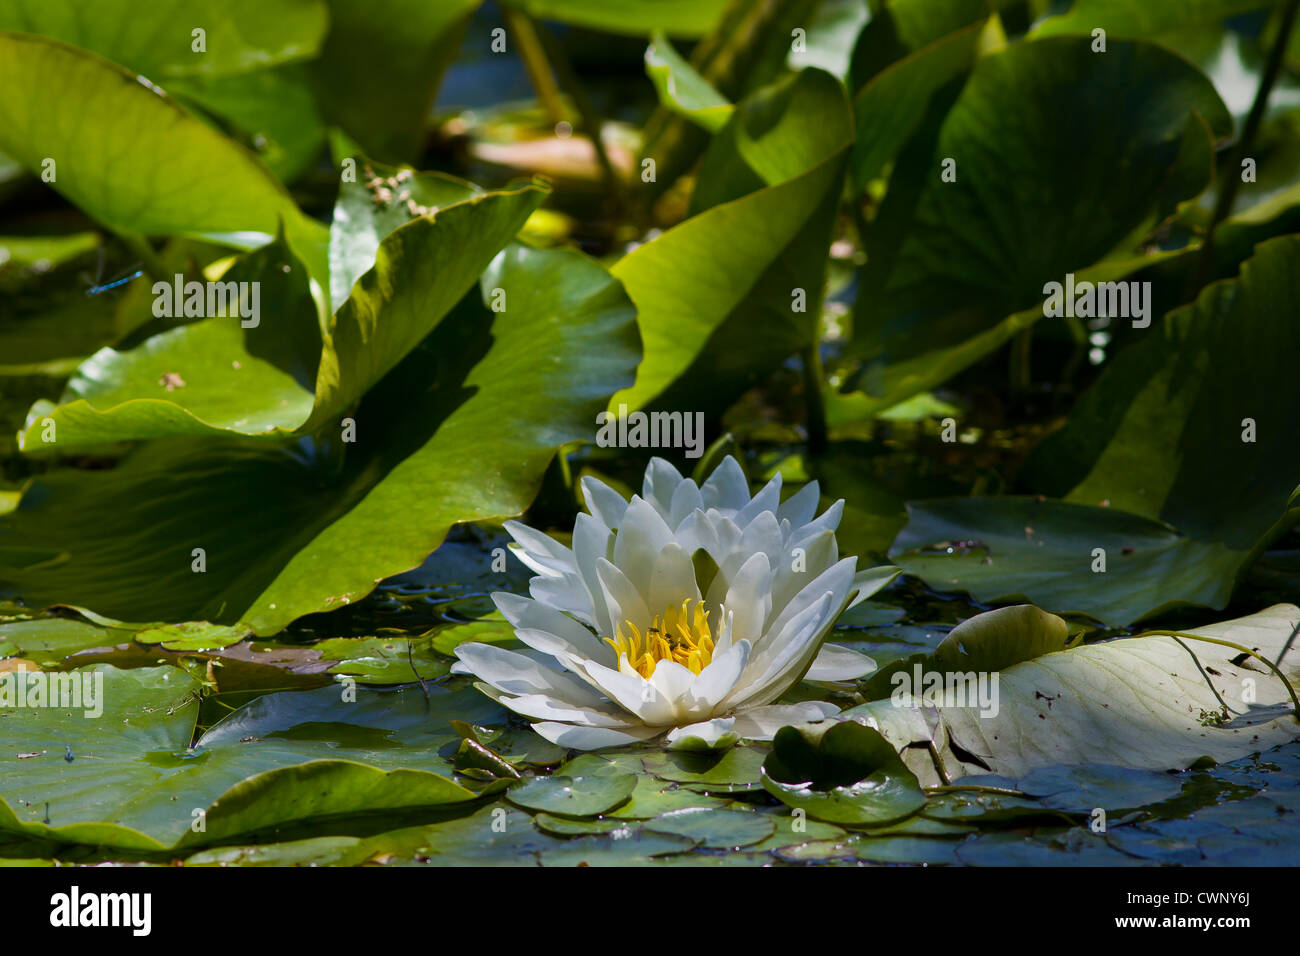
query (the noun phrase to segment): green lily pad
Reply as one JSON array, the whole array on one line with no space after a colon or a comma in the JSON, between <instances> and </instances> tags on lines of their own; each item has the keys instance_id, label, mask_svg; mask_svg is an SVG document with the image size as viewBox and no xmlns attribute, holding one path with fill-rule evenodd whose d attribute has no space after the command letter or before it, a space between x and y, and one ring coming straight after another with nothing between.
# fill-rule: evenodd
<instances>
[{"instance_id":1,"label":"green lily pad","mask_svg":"<svg viewBox=\"0 0 1300 956\"><path fill-rule=\"evenodd\" d=\"M1183 788L1184 778L1164 773L1109 766L1070 765L1066 766L1037 768L1020 780L1017 788L1028 795L1039 798L1044 806L1086 814L1099 806L1109 813L1159 803L1179 795Z\"/></svg>"},{"instance_id":2,"label":"green lily pad","mask_svg":"<svg viewBox=\"0 0 1300 956\"><path fill-rule=\"evenodd\" d=\"M913 773L903 763L892 745L871 728L850 721L781 728L774 739L773 749L762 766L762 786L791 808L804 810L811 817L833 823L848 824L884 823L908 816L924 805L927 800Z\"/></svg>"},{"instance_id":3,"label":"green lily pad","mask_svg":"<svg viewBox=\"0 0 1300 956\"><path fill-rule=\"evenodd\" d=\"M776 824L771 816L746 811L704 808L688 808L669 812L646 822L644 827L651 832L673 834L689 838L700 846L716 849L745 847L766 840L775 833Z\"/></svg>"},{"instance_id":4,"label":"green lily pad","mask_svg":"<svg viewBox=\"0 0 1300 956\"><path fill-rule=\"evenodd\" d=\"M504 720L503 711L472 689L431 691L427 699L418 687L393 692L337 689L269 694L253 701L214 726L190 748L198 711L199 683L177 667L158 667L123 671L104 664L72 672L88 680L102 680L100 720L69 718L65 708L18 707L0 728L0 830L67 843L84 843L145 851L229 841L238 836L319 817L420 812L471 802L477 794L451 780L453 768L439 753L457 739L448 722L453 715L472 716L483 722Z\"/></svg>"},{"instance_id":5,"label":"green lily pad","mask_svg":"<svg viewBox=\"0 0 1300 956\"><path fill-rule=\"evenodd\" d=\"M664 833L654 833L644 829L628 831L622 829L603 835L593 835L574 838L557 847L541 851L539 857L542 866L614 866L649 865L658 857L685 852L693 848L695 843L685 837Z\"/></svg>"},{"instance_id":6,"label":"green lily pad","mask_svg":"<svg viewBox=\"0 0 1300 956\"><path fill-rule=\"evenodd\" d=\"M628 823L623 821L605 818L585 819L577 819L561 817L543 812L536 815L533 819L534 825L540 830L550 835L561 837L583 836L595 834L609 834L623 829L629 836L632 831Z\"/></svg>"},{"instance_id":7,"label":"green lily pad","mask_svg":"<svg viewBox=\"0 0 1300 956\"><path fill-rule=\"evenodd\" d=\"M318 642L315 646L322 660L337 661L330 669L330 673L352 677L366 684L400 684L437 678L448 674L451 666L445 661L432 655L428 642L416 638L396 637L390 638L375 637L371 638L338 638Z\"/></svg>"},{"instance_id":8,"label":"green lily pad","mask_svg":"<svg viewBox=\"0 0 1300 956\"><path fill-rule=\"evenodd\" d=\"M597 775L573 777L557 775L530 778L511 790L507 797L514 804L526 809L569 817L584 817L597 815L610 810L626 800L636 786L636 778L631 775Z\"/></svg>"},{"instance_id":9,"label":"green lily pad","mask_svg":"<svg viewBox=\"0 0 1300 956\"><path fill-rule=\"evenodd\" d=\"M764 757L763 751L748 747L736 747L721 753L667 752L644 757L645 769L658 779L678 783L688 789L711 793L726 793L752 791L761 788L760 773Z\"/></svg>"},{"instance_id":10,"label":"green lily pad","mask_svg":"<svg viewBox=\"0 0 1300 956\"><path fill-rule=\"evenodd\" d=\"M240 625L230 626L217 625L204 621L196 621L179 624L148 627L134 633L134 640L144 644L160 644L165 650L207 650L223 648L242 641L251 635L251 629Z\"/></svg>"}]
</instances>

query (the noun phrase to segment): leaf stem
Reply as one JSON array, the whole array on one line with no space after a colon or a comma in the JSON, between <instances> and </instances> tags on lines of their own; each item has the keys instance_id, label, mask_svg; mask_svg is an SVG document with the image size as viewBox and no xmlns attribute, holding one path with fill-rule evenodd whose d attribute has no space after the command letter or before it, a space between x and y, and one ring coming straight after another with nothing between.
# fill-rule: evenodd
<instances>
[{"instance_id":1,"label":"leaf stem","mask_svg":"<svg viewBox=\"0 0 1300 956\"><path fill-rule=\"evenodd\" d=\"M825 453L828 445L828 434L822 386L823 372L817 336L814 334L814 340L804 349L803 356L804 390L805 394L805 420L808 442L808 452L811 457L818 457Z\"/></svg>"},{"instance_id":2,"label":"leaf stem","mask_svg":"<svg viewBox=\"0 0 1300 956\"><path fill-rule=\"evenodd\" d=\"M1293 714L1300 723L1300 700L1291 682L1282 672L1279 667L1255 651L1240 644L1226 640L1198 635L1187 632L1164 630L1145 631L1135 637L1144 637L1165 636L1205 642L1231 648L1258 660L1265 665L1282 681L1290 696L1293 704Z\"/></svg>"},{"instance_id":3,"label":"leaf stem","mask_svg":"<svg viewBox=\"0 0 1300 956\"><path fill-rule=\"evenodd\" d=\"M1214 268L1216 229L1231 213L1241 181L1241 163L1249 154L1264 117L1272 90L1280 73L1300 5L1300 0L1290 0L1283 12L1278 31L1271 48L1266 66L1231 163L1225 168L1223 180L1211 221L1185 296L1188 301L1192 300L1212 276Z\"/></svg>"},{"instance_id":4,"label":"leaf stem","mask_svg":"<svg viewBox=\"0 0 1300 956\"><path fill-rule=\"evenodd\" d=\"M559 85L553 73L540 39L535 21L524 12L504 2L500 7L508 28L517 45L519 54L527 72L531 83L552 124L556 125L563 120L565 115Z\"/></svg>"}]
</instances>

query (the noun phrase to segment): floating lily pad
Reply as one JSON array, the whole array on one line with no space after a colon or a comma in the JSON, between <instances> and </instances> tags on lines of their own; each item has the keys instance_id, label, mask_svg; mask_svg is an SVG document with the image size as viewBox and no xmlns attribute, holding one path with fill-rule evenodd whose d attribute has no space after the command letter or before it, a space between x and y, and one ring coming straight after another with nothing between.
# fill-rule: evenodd
<instances>
[{"instance_id":1,"label":"floating lily pad","mask_svg":"<svg viewBox=\"0 0 1300 956\"><path fill-rule=\"evenodd\" d=\"M1019 789L1031 796L1038 797L1044 806L1075 812L1088 812L1099 807L1110 813L1121 810L1141 807L1173 798L1183 790L1183 778L1169 774L1121 767L1073 765L1037 768L1019 782Z\"/></svg>"},{"instance_id":2,"label":"floating lily pad","mask_svg":"<svg viewBox=\"0 0 1300 956\"><path fill-rule=\"evenodd\" d=\"M577 776L553 775L528 779L510 791L507 798L516 805L526 809L563 816L578 817L592 816L606 812L626 800L636 786L636 778L631 775Z\"/></svg>"},{"instance_id":3,"label":"floating lily pad","mask_svg":"<svg viewBox=\"0 0 1300 956\"><path fill-rule=\"evenodd\" d=\"M894 748L877 731L852 721L781 728L775 737L773 749L761 768L763 787L790 807L805 810L808 815L828 822L854 824L884 823L910 815L923 806L927 800L915 776L903 763Z\"/></svg>"},{"instance_id":4,"label":"floating lily pad","mask_svg":"<svg viewBox=\"0 0 1300 956\"><path fill-rule=\"evenodd\" d=\"M653 833L643 829L629 831L620 829L605 835L596 835L573 838L561 846L545 850L539 854L542 866L621 866L650 864L653 858L687 851L694 847L694 842L684 837L665 833Z\"/></svg>"},{"instance_id":5,"label":"floating lily pad","mask_svg":"<svg viewBox=\"0 0 1300 956\"><path fill-rule=\"evenodd\" d=\"M771 816L745 811L703 808L689 808L669 812L646 822L645 828L653 832L673 834L689 838L701 846L715 849L744 847L761 842L774 834L777 826Z\"/></svg>"},{"instance_id":6,"label":"floating lily pad","mask_svg":"<svg viewBox=\"0 0 1300 956\"><path fill-rule=\"evenodd\" d=\"M536 815L532 820L537 828L550 835L564 837L598 834L608 834L622 830L630 835L633 826L624 821L606 818L585 819L565 818L543 812Z\"/></svg>"},{"instance_id":7,"label":"floating lily pad","mask_svg":"<svg viewBox=\"0 0 1300 956\"><path fill-rule=\"evenodd\" d=\"M242 641L251 635L251 628L242 625L228 626L199 621L177 624L149 627L134 633L135 640L144 644L160 644L164 649L176 651L220 649Z\"/></svg>"},{"instance_id":8,"label":"floating lily pad","mask_svg":"<svg viewBox=\"0 0 1300 956\"><path fill-rule=\"evenodd\" d=\"M748 747L736 747L720 755L670 752L644 757L645 769L659 779L678 783L689 789L705 792L730 793L761 789L760 774L764 756L764 752Z\"/></svg>"}]
</instances>

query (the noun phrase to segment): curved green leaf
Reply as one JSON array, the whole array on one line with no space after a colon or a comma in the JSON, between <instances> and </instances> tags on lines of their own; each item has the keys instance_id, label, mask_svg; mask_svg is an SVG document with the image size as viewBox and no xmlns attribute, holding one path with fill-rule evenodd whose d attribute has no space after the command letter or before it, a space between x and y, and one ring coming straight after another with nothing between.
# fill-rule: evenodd
<instances>
[{"instance_id":1,"label":"curved green leaf","mask_svg":"<svg viewBox=\"0 0 1300 956\"><path fill-rule=\"evenodd\" d=\"M206 620L248 623L260 634L273 633L300 615L355 602L383 578L418 565L456 522L519 514L529 504L556 446L590 435L596 415L613 391L629 382L637 356L632 309L618 284L599 266L576 253L512 247L497 256L472 294L363 399L353 415L356 441L295 447L269 443L177 439L140 446L111 471L56 470L32 481L18 507L0 523L0 581L29 601L72 603L124 620ZM413 310L439 299L442 276L420 267L419 278L394 293ZM504 291L506 311L492 311L495 289ZM197 574L195 548L203 548L204 570ZM348 374L371 375L377 370L362 364Z\"/></svg>"}]
</instances>

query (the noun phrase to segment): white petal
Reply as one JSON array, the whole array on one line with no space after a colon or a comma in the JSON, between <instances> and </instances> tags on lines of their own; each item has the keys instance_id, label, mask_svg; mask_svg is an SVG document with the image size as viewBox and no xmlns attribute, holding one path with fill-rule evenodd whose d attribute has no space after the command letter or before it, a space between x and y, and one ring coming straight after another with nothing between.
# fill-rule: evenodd
<instances>
[{"instance_id":1,"label":"white petal","mask_svg":"<svg viewBox=\"0 0 1300 956\"><path fill-rule=\"evenodd\" d=\"M770 705L748 709L736 715L734 730L741 738L753 740L770 740L782 726L818 721L839 713L839 708L826 702L810 701L786 705Z\"/></svg>"},{"instance_id":2,"label":"white petal","mask_svg":"<svg viewBox=\"0 0 1300 956\"><path fill-rule=\"evenodd\" d=\"M712 712L726 697L736 685L747 665L751 654L751 644L747 641L741 641L730 646L720 654L716 654L710 663L695 676L690 691L691 712L702 716Z\"/></svg>"},{"instance_id":3,"label":"white petal","mask_svg":"<svg viewBox=\"0 0 1300 956\"><path fill-rule=\"evenodd\" d=\"M549 722L540 722L532 725L532 729L546 739L562 747L575 750L594 750L609 747L620 746L648 739L662 734L664 728L636 727L618 730L606 728L581 727L563 723Z\"/></svg>"},{"instance_id":4,"label":"white petal","mask_svg":"<svg viewBox=\"0 0 1300 956\"><path fill-rule=\"evenodd\" d=\"M539 574L530 579L529 594L539 603L565 613L594 628L598 627L595 615L592 600L585 584L579 575L559 577L545 576Z\"/></svg>"},{"instance_id":5,"label":"white petal","mask_svg":"<svg viewBox=\"0 0 1300 956\"><path fill-rule=\"evenodd\" d=\"M732 625L732 640L754 642L762 635L771 605L771 571L766 553L759 552L752 555L743 565L731 581L722 602L723 606L734 615Z\"/></svg>"},{"instance_id":6,"label":"white petal","mask_svg":"<svg viewBox=\"0 0 1300 956\"><path fill-rule=\"evenodd\" d=\"M692 479L686 479L679 484L673 493L668 519L669 526L675 529L679 527L683 521L697 510L703 510L703 500L698 487Z\"/></svg>"},{"instance_id":7,"label":"white petal","mask_svg":"<svg viewBox=\"0 0 1300 956\"><path fill-rule=\"evenodd\" d=\"M610 632L612 636L624 621L629 621L644 634L652 619L645 597L632 583L619 567L604 559L598 559L596 564L598 577L609 613L614 624ZM645 580L648 586L649 577L648 573Z\"/></svg>"},{"instance_id":8,"label":"white petal","mask_svg":"<svg viewBox=\"0 0 1300 956\"><path fill-rule=\"evenodd\" d=\"M738 741L739 737L733 730L736 719L732 717L724 717L696 723L674 729L668 734L666 741L670 750L704 750L719 749L730 746Z\"/></svg>"},{"instance_id":9,"label":"white petal","mask_svg":"<svg viewBox=\"0 0 1300 956\"><path fill-rule=\"evenodd\" d=\"M641 725L632 715L613 709L582 708L539 694L512 696L503 693L486 684L480 683L476 687L505 707L531 720L554 720L586 726L615 728L619 729Z\"/></svg>"},{"instance_id":10,"label":"white petal","mask_svg":"<svg viewBox=\"0 0 1300 956\"><path fill-rule=\"evenodd\" d=\"M797 492L780 505L777 511L778 518L790 521L792 529L797 530L811 521L815 513L820 496L820 489L817 481L809 481Z\"/></svg>"},{"instance_id":11,"label":"white petal","mask_svg":"<svg viewBox=\"0 0 1300 956\"><path fill-rule=\"evenodd\" d=\"M515 541L515 546L511 549L522 562L538 573L553 575L576 572L576 566L572 550L545 534L515 521L506 521L503 526Z\"/></svg>"},{"instance_id":12,"label":"white petal","mask_svg":"<svg viewBox=\"0 0 1300 956\"><path fill-rule=\"evenodd\" d=\"M736 515L734 519L739 526L743 528L760 514L766 512L772 512L774 520L780 501L780 492L782 485L782 476L778 471L774 476Z\"/></svg>"},{"instance_id":13,"label":"white petal","mask_svg":"<svg viewBox=\"0 0 1300 956\"><path fill-rule=\"evenodd\" d=\"M670 513L672 500L677 488L683 481L682 475L672 464L662 458L654 457L649 461L643 481L642 498L651 504L661 516L666 518Z\"/></svg>"},{"instance_id":14,"label":"white petal","mask_svg":"<svg viewBox=\"0 0 1300 956\"><path fill-rule=\"evenodd\" d=\"M590 706L601 706L601 698L587 686L567 674L541 666L538 662L522 654L492 645L476 643L464 643L455 648L456 657L477 677L502 692L514 695L539 694L572 704Z\"/></svg>"},{"instance_id":15,"label":"white petal","mask_svg":"<svg viewBox=\"0 0 1300 956\"><path fill-rule=\"evenodd\" d=\"M694 569L690 556L678 543L672 542L663 548L656 559L650 583L647 607L652 615L661 614L669 607L680 607L684 599L697 603L701 596L696 583Z\"/></svg>"},{"instance_id":16,"label":"white petal","mask_svg":"<svg viewBox=\"0 0 1300 956\"><path fill-rule=\"evenodd\" d=\"M686 702L682 700L689 694L697 676L683 665L671 660L662 660L657 663L650 680L651 684L660 692L664 698L672 703L675 713L679 708L679 701L683 708Z\"/></svg>"},{"instance_id":17,"label":"white petal","mask_svg":"<svg viewBox=\"0 0 1300 956\"><path fill-rule=\"evenodd\" d=\"M614 541L612 561L637 589L644 599L648 599L651 579L656 560L663 549L675 540L672 531L654 507L639 497L633 496Z\"/></svg>"},{"instance_id":18,"label":"white petal","mask_svg":"<svg viewBox=\"0 0 1300 956\"><path fill-rule=\"evenodd\" d=\"M890 566L879 566L860 570L855 574L852 585L852 599L847 607L852 607L876 593L890 583L902 572L901 568Z\"/></svg>"},{"instance_id":19,"label":"white petal","mask_svg":"<svg viewBox=\"0 0 1300 956\"><path fill-rule=\"evenodd\" d=\"M838 550L834 532L823 531L798 545L791 545L781 564L777 566L772 586L772 612L778 616L796 595L838 562ZM797 561L794 553L796 546L801 553Z\"/></svg>"},{"instance_id":20,"label":"white petal","mask_svg":"<svg viewBox=\"0 0 1300 956\"><path fill-rule=\"evenodd\" d=\"M738 511L751 501L747 480L738 462L731 456L727 456L717 467L701 488L701 493L706 509L715 508L732 512Z\"/></svg>"},{"instance_id":21,"label":"white petal","mask_svg":"<svg viewBox=\"0 0 1300 956\"><path fill-rule=\"evenodd\" d=\"M623 519L628 503L618 492L591 476L584 476L580 482L585 501L591 514L600 519L603 524L612 529L618 527Z\"/></svg>"},{"instance_id":22,"label":"white petal","mask_svg":"<svg viewBox=\"0 0 1300 956\"><path fill-rule=\"evenodd\" d=\"M616 623L612 619L604 600L603 592L596 570L596 561L601 558L608 558L610 554L612 533L608 527L597 518L580 512L576 518L573 536L573 551L578 569L591 600L596 631L603 635L613 635Z\"/></svg>"},{"instance_id":23,"label":"white petal","mask_svg":"<svg viewBox=\"0 0 1300 956\"><path fill-rule=\"evenodd\" d=\"M593 662L581 665L585 675L610 698L649 726L667 726L676 722L675 703L662 694L654 684L637 675L629 675Z\"/></svg>"},{"instance_id":24,"label":"white petal","mask_svg":"<svg viewBox=\"0 0 1300 956\"><path fill-rule=\"evenodd\" d=\"M556 609L541 602L506 592L496 592L491 596L498 609L516 629L516 636L530 646L551 654L551 642L546 640L545 634L576 657L610 663L614 662L615 656L611 647L581 624Z\"/></svg>"},{"instance_id":25,"label":"white petal","mask_svg":"<svg viewBox=\"0 0 1300 956\"><path fill-rule=\"evenodd\" d=\"M805 607L801 613L790 619L776 635L765 636L765 645L753 652L747 671L724 703L726 707L742 708L771 703L787 691L797 680L802 668L810 663L839 606L834 604L832 592L826 592L818 601Z\"/></svg>"},{"instance_id":26,"label":"white petal","mask_svg":"<svg viewBox=\"0 0 1300 956\"><path fill-rule=\"evenodd\" d=\"M873 659L849 648L837 644L825 643L820 649L804 679L818 681L844 681L858 679L876 670L876 665Z\"/></svg>"},{"instance_id":27,"label":"white petal","mask_svg":"<svg viewBox=\"0 0 1300 956\"><path fill-rule=\"evenodd\" d=\"M779 612L775 612L764 636L756 645L756 651L763 652L768 641L786 625L790 619L801 613L812 603L819 601L826 592L832 592L837 610L847 601L856 566L856 557L851 556L843 559L817 576L803 588Z\"/></svg>"}]
</instances>

